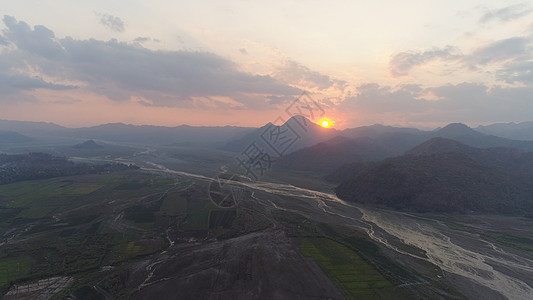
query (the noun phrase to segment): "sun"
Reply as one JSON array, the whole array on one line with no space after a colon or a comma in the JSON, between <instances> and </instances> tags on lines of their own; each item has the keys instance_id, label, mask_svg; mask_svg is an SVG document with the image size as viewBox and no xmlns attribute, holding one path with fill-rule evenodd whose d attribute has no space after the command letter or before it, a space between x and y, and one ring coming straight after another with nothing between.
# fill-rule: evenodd
<instances>
[{"instance_id":1,"label":"sun","mask_svg":"<svg viewBox=\"0 0 533 300\"><path fill-rule=\"evenodd\" d=\"M325 128L327 128L333 126L334 122L331 120L327 118L324 118L322 119L317 123L321 126Z\"/></svg>"}]
</instances>

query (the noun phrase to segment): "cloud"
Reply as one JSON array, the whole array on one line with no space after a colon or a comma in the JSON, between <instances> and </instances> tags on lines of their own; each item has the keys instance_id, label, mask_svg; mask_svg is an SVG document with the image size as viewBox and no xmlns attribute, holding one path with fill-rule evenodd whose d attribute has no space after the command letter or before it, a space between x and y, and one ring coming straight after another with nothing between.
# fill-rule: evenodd
<instances>
[{"instance_id":1,"label":"cloud","mask_svg":"<svg viewBox=\"0 0 533 300\"><path fill-rule=\"evenodd\" d=\"M118 32L124 32L125 30L125 26L123 21L118 17L112 15L106 14L101 14L97 13L97 14L100 18L100 19L99 23L112 30Z\"/></svg>"},{"instance_id":2,"label":"cloud","mask_svg":"<svg viewBox=\"0 0 533 300\"><path fill-rule=\"evenodd\" d=\"M514 37L497 41L475 50L470 54L462 58L462 60L466 65L472 69L474 69L478 66L482 66L491 63L500 62L518 59L531 55L531 53L528 48L529 38L521 37Z\"/></svg>"},{"instance_id":3,"label":"cloud","mask_svg":"<svg viewBox=\"0 0 533 300\"><path fill-rule=\"evenodd\" d=\"M358 87L356 96L350 97L340 104L339 109L346 111L356 111L366 118L367 122L388 123L388 119L393 113L396 121L415 123L454 122L474 123L479 122L501 122L531 119L531 111L533 111L533 87L504 87L500 86L490 87L482 84L472 83L450 84L422 89L419 85L403 85L398 87L382 86L376 83L368 83ZM425 95L431 95L439 100L429 100Z\"/></svg>"},{"instance_id":4,"label":"cloud","mask_svg":"<svg viewBox=\"0 0 533 300\"><path fill-rule=\"evenodd\" d=\"M24 75L11 75L0 73L0 95L6 95L13 94L20 91L27 90L43 89L60 90L67 90L76 89L77 87L72 85L68 85L60 84L49 82L37 76L31 77Z\"/></svg>"},{"instance_id":5,"label":"cloud","mask_svg":"<svg viewBox=\"0 0 533 300\"><path fill-rule=\"evenodd\" d=\"M528 6L524 4L516 4L509 6L493 11L488 11L480 18L479 23L486 23L493 20L498 20L502 22L506 22L514 20L530 14L533 10Z\"/></svg>"},{"instance_id":6,"label":"cloud","mask_svg":"<svg viewBox=\"0 0 533 300\"><path fill-rule=\"evenodd\" d=\"M43 57L49 58L53 58L61 56L64 54L61 44L57 41L53 32L44 26L35 26L32 31L29 25L24 22L18 22L14 17L8 16L4 16L3 21L7 28L8 29L3 30L3 39L9 43L10 42L16 45L18 49L32 53L38 54Z\"/></svg>"},{"instance_id":7,"label":"cloud","mask_svg":"<svg viewBox=\"0 0 533 300\"><path fill-rule=\"evenodd\" d=\"M146 42L151 41L151 38L149 37L138 37L133 40L136 42Z\"/></svg>"},{"instance_id":8,"label":"cloud","mask_svg":"<svg viewBox=\"0 0 533 300\"><path fill-rule=\"evenodd\" d=\"M265 100L269 95L288 100L301 93L300 89L289 86L270 76L255 75L239 71L235 63L215 54L206 52L174 51L156 51L144 48L137 43L131 44L115 40L101 41L93 39L81 40L70 38L57 39L52 31L42 26L35 26L32 30L25 22L18 22L12 17L4 17L7 28L2 35L17 48L0 53L0 70L6 77L23 69L28 73L39 71L43 77L82 83L83 88L117 101L122 101L134 98L144 98L152 106L192 106L203 101L208 102L225 97L235 99L244 107L252 107L257 108L266 105ZM43 88L54 88L54 85L43 85ZM227 101L222 101L219 105L227 105Z\"/></svg>"},{"instance_id":9,"label":"cloud","mask_svg":"<svg viewBox=\"0 0 533 300\"><path fill-rule=\"evenodd\" d=\"M430 50L420 52L401 52L393 55L389 62L389 66L391 74L396 77L408 75L409 71L414 68L425 64L435 60L453 60L457 59L460 55L454 54L455 48L449 46L442 49L437 48Z\"/></svg>"},{"instance_id":10,"label":"cloud","mask_svg":"<svg viewBox=\"0 0 533 300\"><path fill-rule=\"evenodd\" d=\"M334 88L343 89L346 83L345 81L333 79L331 77L312 70L305 66L289 59L285 64L278 68L274 77L286 82L299 86L302 86L307 88L323 90L334 87Z\"/></svg>"},{"instance_id":11,"label":"cloud","mask_svg":"<svg viewBox=\"0 0 533 300\"><path fill-rule=\"evenodd\" d=\"M431 50L421 51L401 52L392 56L389 62L389 68L390 72L394 77L405 76L416 67L421 67L435 61L450 62L457 63L458 70L463 69L467 71L471 71L491 65L496 66L496 69L502 68L502 65L511 62L524 62L533 58L530 44L533 40L529 37L514 37L495 41L481 46L467 54L460 54L456 47L448 46L442 49L436 48Z\"/></svg>"},{"instance_id":12,"label":"cloud","mask_svg":"<svg viewBox=\"0 0 533 300\"><path fill-rule=\"evenodd\" d=\"M533 60L526 61L513 61L504 65L504 68L497 71L497 77L498 79L508 83L521 83L529 85L533 85Z\"/></svg>"},{"instance_id":13,"label":"cloud","mask_svg":"<svg viewBox=\"0 0 533 300\"><path fill-rule=\"evenodd\" d=\"M423 90L419 85L403 85L395 89L389 86L382 86L377 83L366 83L357 87L357 95L348 98L340 105L343 108L360 111L367 113L402 112L414 112L423 109L426 101L417 99L421 94Z\"/></svg>"},{"instance_id":14,"label":"cloud","mask_svg":"<svg viewBox=\"0 0 533 300\"><path fill-rule=\"evenodd\" d=\"M5 37L1 36L0 37L0 45L4 46L8 46L9 44L8 40Z\"/></svg>"}]
</instances>

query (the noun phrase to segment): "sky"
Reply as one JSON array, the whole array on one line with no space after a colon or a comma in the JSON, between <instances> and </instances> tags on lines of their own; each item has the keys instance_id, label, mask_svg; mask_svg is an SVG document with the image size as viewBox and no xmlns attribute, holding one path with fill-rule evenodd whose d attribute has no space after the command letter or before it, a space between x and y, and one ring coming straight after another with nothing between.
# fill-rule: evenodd
<instances>
[{"instance_id":1,"label":"sky","mask_svg":"<svg viewBox=\"0 0 533 300\"><path fill-rule=\"evenodd\" d=\"M314 122L323 117L331 118L338 129L374 124L430 128L460 121L471 126L501 122L533 121L533 3L525 1L424 0L390 1L339 1L289 0L253 1L97 0L91 1L69 0L0 0L0 119L51 122L70 127L89 126L115 122L172 126L184 124L200 126L260 126L280 118L287 118L289 108L304 101L320 109L308 115Z\"/></svg>"}]
</instances>

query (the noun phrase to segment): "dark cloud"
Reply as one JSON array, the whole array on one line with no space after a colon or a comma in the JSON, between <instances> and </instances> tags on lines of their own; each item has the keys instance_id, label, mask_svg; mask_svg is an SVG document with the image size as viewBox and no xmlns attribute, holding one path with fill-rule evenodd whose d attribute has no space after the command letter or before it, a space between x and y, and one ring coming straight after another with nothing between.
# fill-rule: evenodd
<instances>
[{"instance_id":1,"label":"dark cloud","mask_svg":"<svg viewBox=\"0 0 533 300\"><path fill-rule=\"evenodd\" d=\"M109 29L119 32L124 32L125 30L125 26L123 21L118 17L112 15L106 14L100 14L96 13L100 18L100 23Z\"/></svg>"},{"instance_id":2,"label":"dark cloud","mask_svg":"<svg viewBox=\"0 0 533 300\"><path fill-rule=\"evenodd\" d=\"M532 55L528 48L529 38L519 37L514 37L507 39L496 41L485 46L477 49L470 54L462 58L462 62L472 69L474 69L478 66L482 66L491 63L500 62L525 58L523 57Z\"/></svg>"},{"instance_id":3,"label":"dark cloud","mask_svg":"<svg viewBox=\"0 0 533 300\"><path fill-rule=\"evenodd\" d=\"M1 36L0 37L0 45L4 46L8 46L9 44L8 40L5 37Z\"/></svg>"},{"instance_id":4,"label":"dark cloud","mask_svg":"<svg viewBox=\"0 0 533 300\"><path fill-rule=\"evenodd\" d=\"M495 62L500 62L501 66L495 71L496 79L509 83L521 83L529 85L533 84L533 48L530 46L531 38L512 38L496 43L490 47L475 52L469 60L470 63L474 62L480 65Z\"/></svg>"},{"instance_id":5,"label":"dark cloud","mask_svg":"<svg viewBox=\"0 0 533 300\"><path fill-rule=\"evenodd\" d=\"M380 118L394 112L405 121L425 123L430 122L494 122L524 120L531 120L531 111L533 111L533 87L505 87L497 86L491 88L482 84L471 83L451 84L423 89L417 85L409 85L396 88L372 83L359 86L357 95L346 99L340 106L340 110L355 110L361 112L369 119L374 118L372 122L383 123L388 123L388 120ZM424 99L431 94L435 99Z\"/></svg>"},{"instance_id":6,"label":"dark cloud","mask_svg":"<svg viewBox=\"0 0 533 300\"><path fill-rule=\"evenodd\" d=\"M396 77L401 76L407 75L412 68L423 65L431 61L438 60L453 60L457 59L460 55L455 54L456 50L453 47L449 46L443 49L435 49L419 52L401 52L393 55L389 63L390 71L392 75Z\"/></svg>"},{"instance_id":7,"label":"dark cloud","mask_svg":"<svg viewBox=\"0 0 533 300\"><path fill-rule=\"evenodd\" d=\"M346 83L345 81L337 80L331 78L331 77L312 70L307 67L296 62L291 60L285 62L285 64L277 70L275 77L285 82L309 88L317 88L320 90L325 90L331 87L334 87L339 89L343 89Z\"/></svg>"},{"instance_id":8,"label":"dark cloud","mask_svg":"<svg viewBox=\"0 0 533 300\"><path fill-rule=\"evenodd\" d=\"M8 16L4 16L3 21L7 28L8 29L3 30L3 39L16 45L18 49L49 58L61 56L64 54L61 44L56 39L54 33L50 30L43 26L35 26L32 31L29 25L24 22L18 22L14 17Z\"/></svg>"},{"instance_id":9,"label":"dark cloud","mask_svg":"<svg viewBox=\"0 0 533 300\"><path fill-rule=\"evenodd\" d=\"M115 40L105 41L93 40L77 40L69 37L59 40L55 38L53 32L41 26L37 26L32 30L25 22L17 22L13 17L4 17L7 28L2 34L18 48L0 53L0 65L4 62L6 66L1 71L10 75L13 69L23 67L14 63L23 61L25 65L44 73L47 77L65 79L82 82L89 90L104 95L113 100L121 101L135 97L143 97L150 100L151 105L160 106L188 106L198 101L197 97L204 97L207 101L221 97L238 99L244 107L258 107L266 101L258 101L257 95L288 99L302 92L298 89L291 87L269 76L262 76L241 72L233 62L214 54L205 52L173 51L154 51L142 47L137 43L131 44ZM33 40L41 41L34 44Z\"/></svg>"},{"instance_id":10,"label":"dark cloud","mask_svg":"<svg viewBox=\"0 0 533 300\"><path fill-rule=\"evenodd\" d=\"M526 61L513 61L504 65L504 68L498 70L497 74L497 78L508 83L521 83L529 85L533 85L533 60Z\"/></svg>"},{"instance_id":11,"label":"dark cloud","mask_svg":"<svg viewBox=\"0 0 533 300\"><path fill-rule=\"evenodd\" d=\"M33 90L41 88L45 89L60 90L65 90L78 88L76 86L60 84L45 81L45 80L38 76L32 77L17 74L11 75L0 73L0 94L6 95L7 94L12 94L20 91L27 90Z\"/></svg>"},{"instance_id":12,"label":"dark cloud","mask_svg":"<svg viewBox=\"0 0 533 300\"><path fill-rule=\"evenodd\" d=\"M528 6L524 4L518 4L509 6L493 11L488 11L480 18L479 23L486 23L493 20L498 20L504 22L511 21L520 18L529 14L532 12L532 9Z\"/></svg>"}]
</instances>

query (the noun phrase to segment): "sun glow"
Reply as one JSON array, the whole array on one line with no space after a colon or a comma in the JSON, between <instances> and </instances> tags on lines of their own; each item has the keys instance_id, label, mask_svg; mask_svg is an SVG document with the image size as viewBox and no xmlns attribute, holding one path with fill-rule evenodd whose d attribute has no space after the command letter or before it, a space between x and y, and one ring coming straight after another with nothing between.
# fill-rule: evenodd
<instances>
[{"instance_id":1,"label":"sun glow","mask_svg":"<svg viewBox=\"0 0 533 300\"><path fill-rule=\"evenodd\" d=\"M330 127L334 125L334 121L331 120L327 118L324 118L322 119L317 123L321 126L325 128L326 128Z\"/></svg>"}]
</instances>

